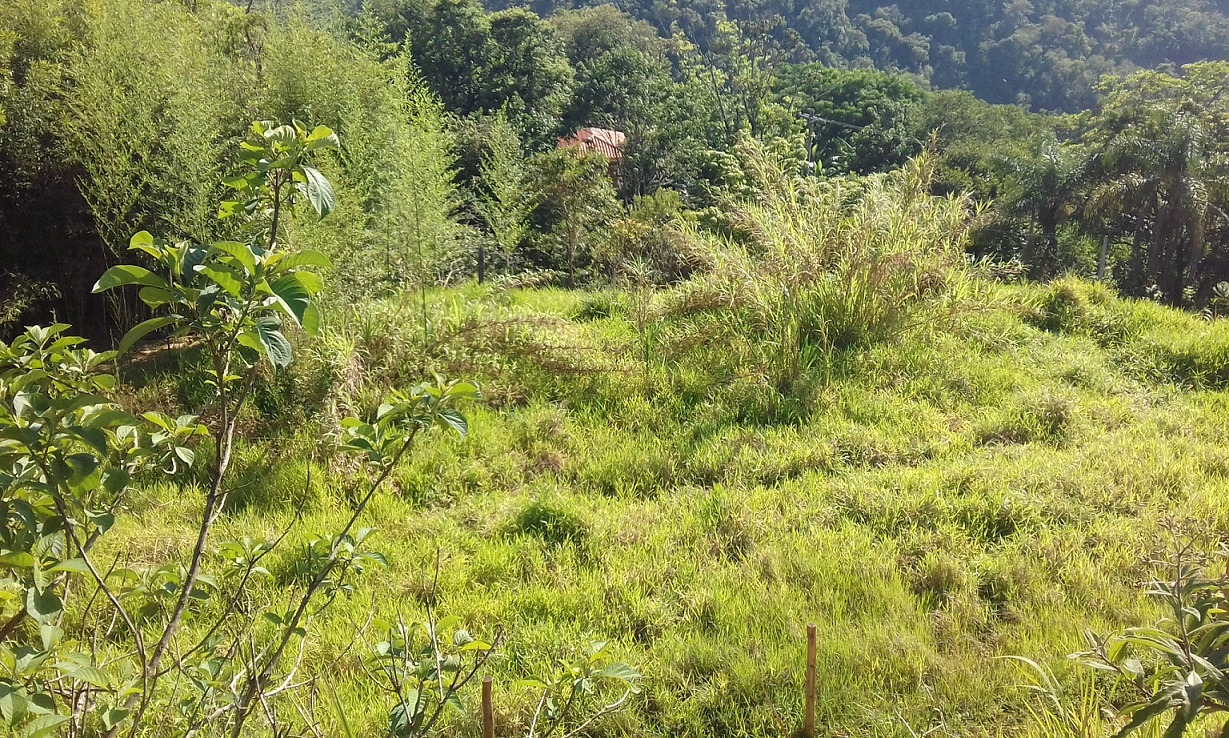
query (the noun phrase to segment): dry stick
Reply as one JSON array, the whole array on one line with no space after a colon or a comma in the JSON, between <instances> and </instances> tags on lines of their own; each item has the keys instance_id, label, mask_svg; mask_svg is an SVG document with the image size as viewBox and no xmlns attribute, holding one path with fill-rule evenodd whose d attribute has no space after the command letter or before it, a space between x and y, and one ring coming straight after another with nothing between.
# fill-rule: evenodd
<instances>
[{"instance_id":1,"label":"dry stick","mask_svg":"<svg viewBox=\"0 0 1229 738\"><path fill-rule=\"evenodd\" d=\"M806 678L805 711L805 719L804 732L807 738L813 738L816 734L815 716L816 706L816 627L815 623L808 623L807 629Z\"/></svg>"},{"instance_id":2,"label":"dry stick","mask_svg":"<svg viewBox=\"0 0 1229 738\"><path fill-rule=\"evenodd\" d=\"M483 738L494 738L495 733L494 728L494 721L492 695L492 677L484 676L482 683L482 709L483 731Z\"/></svg>"}]
</instances>

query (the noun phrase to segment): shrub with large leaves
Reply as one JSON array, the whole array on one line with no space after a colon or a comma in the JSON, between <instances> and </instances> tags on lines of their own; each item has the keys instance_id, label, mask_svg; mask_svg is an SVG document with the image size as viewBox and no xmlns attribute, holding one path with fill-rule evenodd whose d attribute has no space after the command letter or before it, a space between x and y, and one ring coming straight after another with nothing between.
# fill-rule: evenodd
<instances>
[{"instance_id":1,"label":"shrub with large leaves","mask_svg":"<svg viewBox=\"0 0 1229 738\"><path fill-rule=\"evenodd\" d=\"M96 586L107 575L92 561L91 552L125 507L135 478L156 469L175 472L193 462L192 440L205 432L192 416L173 418L154 412L135 418L102 395L113 387L114 377L102 371L114 355L81 347L84 339L65 335L66 324L30 328L9 344L0 343L0 575L0 675L0 721L15 734L31 737L53 734L72 714L95 704L99 721L107 728L127 714L114 703L136 687L135 683L99 668L98 655L65 640L61 625L67 583L75 575ZM17 637L36 628L36 638Z\"/></svg>"},{"instance_id":2,"label":"shrub with large leaves","mask_svg":"<svg viewBox=\"0 0 1229 738\"><path fill-rule=\"evenodd\" d=\"M224 180L240 197L222 203L219 216L241 218L238 229L247 240L197 244L186 241L170 242L143 231L132 237L129 249L147 254L161 267L161 275L138 265L121 265L110 268L95 284L95 293L129 285L140 286L139 296L153 311L166 312L132 327L119 344L121 354L153 331L168 329L176 336L191 335L204 338L215 375L224 383L244 380L247 374L231 364L233 355L249 370L262 356L279 369L291 362L291 347L282 330L285 321L314 333L319 325L319 312L312 299L321 288L321 280L311 269L330 265L320 252L280 249L279 234L299 197L306 198L317 215L326 216L334 207L334 191L320 172L308 164L312 152L338 146L336 134L322 126L308 132L301 126L257 122L252 126L253 140L242 143L240 159L247 171Z\"/></svg>"}]
</instances>

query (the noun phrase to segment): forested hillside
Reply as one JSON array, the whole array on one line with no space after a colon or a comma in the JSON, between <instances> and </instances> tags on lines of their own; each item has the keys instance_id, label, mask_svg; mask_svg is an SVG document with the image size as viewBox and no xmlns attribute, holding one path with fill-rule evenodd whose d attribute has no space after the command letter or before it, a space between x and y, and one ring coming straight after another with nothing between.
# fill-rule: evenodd
<instances>
[{"instance_id":1,"label":"forested hillside","mask_svg":"<svg viewBox=\"0 0 1229 738\"><path fill-rule=\"evenodd\" d=\"M1094 104L1093 88L1100 76L1229 56L1229 19L1225 3L1212 0L1051 0L1000 2L973 0L922 0L889 4L881 0L730 1L688 0L672 3L622 0L615 5L633 16L650 22L666 37L679 31L708 51L722 46L727 21L760 46L758 53L784 61L819 61L825 64L905 73L926 85L944 89L967 88L986 101L1019 104L1036 109L1074 111ZM526 5L542 15L578 5L548 0L534 0ZM520 4L487 0L493 10Z\"/></svg>"}]
</instances>

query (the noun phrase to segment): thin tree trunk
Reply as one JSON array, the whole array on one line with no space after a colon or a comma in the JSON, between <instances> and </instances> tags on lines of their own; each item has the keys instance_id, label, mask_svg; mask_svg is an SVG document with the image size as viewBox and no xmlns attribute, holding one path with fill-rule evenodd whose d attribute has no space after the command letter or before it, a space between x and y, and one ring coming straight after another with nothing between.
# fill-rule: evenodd
<instances>
[{"instance_id":1,"label":"thin tree trunk","mask_svg":"<svg viewBox=\"0 0 1229 738\"><path fill-rule=\"evenodd\" d=\"M1037 237L1037 224L1033 222L1025 241L1024 247L1021 253L1021 260L1026 268L1031 279L1036 279L1038 276L1038 271L1035 264L1035 260Z\"/></svg>"},{"instance_id":2,"label":"thin tree trunk","mask_svg":"<svg viewBox=\"0 0 1229 738\"><path fill-rule=\"evenodd\" d=\"M1200 213L1195 215L1199 216L1192 225L1186 270L1188 284L1198 287L1198 270L1205 254L1205 220Z\"/></svg>"},{"instance_id":3,"label":"thin tree trunk","mask_svg":"<svg viewBox=\"0 0 1229 738\"><path fill-rule=\"evenodd\" d=\"M1098 281L1104 281L1106 277L1109 240L1109 235L1103 235L1101 239L1098 261L1097 276Z\"/></svg>"},{"instance_id":4,"label":"thin tree trunk","mask_svg":"<svg viewBox=\"0 0 1229 738\"><path fill-rule=\"evenodd\" d=\"M1144 244L1144 227L1142 222L1137 222L1132 241L1132 250L1129 271L1129 282L1128 289L1130 295L1137 297L1143 296L1144 290L1146 266L1146 250Z\"/></svg>"},{"instance_id":5,"label":"thin tree trunk","mask_svg":"<svg viewBox=\"0 0 1229 738\"><path fill-rule=\"evenodd\" d=\"M1148 255L1145 279L1153 280L1163 291L1166 284L1164 272L1166 261L1165 257L1169 230L1170 207L1167 203L1160 211L1154 227L1154 231Z\"/></svg>"}]
</instances>

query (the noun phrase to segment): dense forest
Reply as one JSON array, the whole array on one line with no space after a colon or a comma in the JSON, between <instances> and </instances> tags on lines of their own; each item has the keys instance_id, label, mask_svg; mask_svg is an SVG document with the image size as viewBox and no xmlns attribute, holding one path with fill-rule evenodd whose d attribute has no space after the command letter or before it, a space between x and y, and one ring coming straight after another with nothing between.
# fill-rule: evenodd
<instances>
[{"instance_id":1,"label":"dense forest","mask_svg":"<svg viewBox=\"0 0 1229 738\"><path fill-rule=\"evenodd\" d=\"M632 16L650 22L665 38L680 33L697 43L705 53L720 54L728 24L759 47L757 53L781 62L820 62L827 65L902 73L923 85L939 89L967 89L989 102L1019 104L1033 109L1072 112L1094 104L1094 88L1101 76L1227 57L1229 21L1225 4L1211 0L1062 0L983 3L975 0L941 0L888 4L875 0L809 0L805 2L687 2L674 3L620 2L614 5ZM544 1L527 5L541 16L581 6ZM516 4L495 2L487 7L499 11Z\"/></svg>"},{"instance_id":2,"label":"dense forest","mask_svg":"<svg viewBox=\"0 0 1229 738\"><path fill-rule=\"evenodd\" d=\"M1224 4L1170 0L757 4L484 4L479 0L8 0L0 4L0 555L0 733L28 738L465 736L547 738L817 736L1091 738L1229 736L1229 507L1229 59Z\"/></svg>"}]
</instances>

